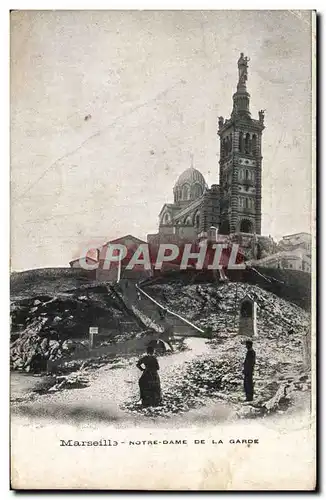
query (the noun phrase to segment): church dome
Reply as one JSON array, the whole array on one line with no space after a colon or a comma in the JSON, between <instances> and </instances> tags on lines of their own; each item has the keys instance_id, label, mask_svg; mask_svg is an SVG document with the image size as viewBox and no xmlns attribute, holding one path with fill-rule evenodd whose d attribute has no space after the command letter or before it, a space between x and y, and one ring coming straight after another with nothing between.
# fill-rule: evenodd
<instances>
[{"instance_id":1,"label":"church dome","mask_svg":"<svg viewBox=\"0 0 326 500\"><path fill-rule=\"evenodd\" d=\"M192 166L185 170L179 177L175 185L174 190L174 203L185 202L189 202L200 198L203 194L206 188L206 183L204 178L200 171L199 171Z\"/></svg>"},{"instance_id":2,"label":"church dome","mask_svg":"<svg viewBox=\"0 0 326 500\"><path fill-rule=\"evenodd\" d=\"M191 185L197 183L198 183L203 187L201 188L205 188L206 184L205 180L201 172L193 167L189 167L191 168L186 169L179 177L175 185L176 189L177 187L181 187L185 184L189 184Z\"/></svg>"}]
</instances>

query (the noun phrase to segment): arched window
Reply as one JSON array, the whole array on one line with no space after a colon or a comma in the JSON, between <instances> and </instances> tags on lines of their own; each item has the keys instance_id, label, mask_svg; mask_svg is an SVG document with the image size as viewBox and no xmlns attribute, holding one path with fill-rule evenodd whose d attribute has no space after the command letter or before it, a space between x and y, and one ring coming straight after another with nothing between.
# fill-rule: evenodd
<instances>
[{"instance_id":1,"label":"arched window","mask_svg":"<svg viewBox=\"0 0 326 500\"><path fill-rule=\"evenodd\" d=\"M253 226L251 221L247 219L243 219L241 222L240 227L240 232L248 233L252 233L252 230Z\"/></svg>"},{"instance_id":2,"label":"arched window","mask_svg":"<svg viewBox=\"0 0 326 500\"><path fill-rule=\"evenodd\" d=\"M182 200L187 200L189 199L190 191L189 187L188 185L184 185L182 191Z\"/></svg>"},{"instance_id":3,"label":"arched window","mask_svg":"<svg viewBox=\"0 0 326 500\"><path fill-rule=\"evenodd\" d=\"M184 224L187 225L192 225L191 217L189 216L187 216L184 221Z\"/></svg>"},{"instance_id":4,"label":"arched window","mask_svg":"<svg viewBox=\"0 0 326 500\"><path fill-rule=\"evenodd\" d=\"M229 143L228 145L229 155L232 151L232 133L228 138L228 143Z\"/></svg>"},{"instance_id":5,"label":"arched window","mask_svg":"<svg viewBox=\"0 0 326 500\"><path fill-rule=\"evenodd\" d=\"M226 149L226 142L225 137L222 141L222 147L221 156L224 158L226 155L227 154Z\"/></svg>"},{"instance_id":6,"label":"arched window","mask_svg":"<svg viewBox=\"0 0 326 500\"><path fill-rule=\"evenodd\" d=\"M163 223L166 224L170 223L171 220L170 215L169 213L165 213L163 220Z\"/></svg>"},{"instance_id":7,"label":"arched window","mask_svg":"<svg viewBox=\"0 0 326 500\"><path fill-rule=\"evenodd\" d=\"M255 156L257 153L257 137L255 133L252 138L252 151Z\"/></svg>"},{"instance_id":8,"label":"arched window","mask_svg":"<svg viewBox=\"0 0 326 500\"><path fill-rule=\"evenodd\" d=\"M245 152L246 154L250 154L251 150L251 146L250 135L248 132L245 137Z\"/></svg>"},{"instance_id":9,"label":"arched window","mask_svg":"<svg viewBox=\"0 0 326 500\"><path fill-rule=\"evenodd\" d=\"M194 197L195 199L200 197L202 194L202 188L200 184L195 184L193 187L193 191Z\"/></svg>"},{"instance_id":10,"label":"arched window","mask_svg":"<svg viewBox=\"0 0 326 500\"><path fill-rule=\"evenodd\" d=\"M225 139L225 157L229 156L229 155L231 151L231 141L229 136L228 135Z\"/></svg>"},{"instance_id":11,"label":"arched window","mask_svg":"<svg viewBox=\"0 0 326 500\"><path fill-rule=\"evenodd\" d=\"M243 134L241 131L239 134L239 151L242 152L243 152L244 148L243 139Z\"/></svg>"}]
</instances>

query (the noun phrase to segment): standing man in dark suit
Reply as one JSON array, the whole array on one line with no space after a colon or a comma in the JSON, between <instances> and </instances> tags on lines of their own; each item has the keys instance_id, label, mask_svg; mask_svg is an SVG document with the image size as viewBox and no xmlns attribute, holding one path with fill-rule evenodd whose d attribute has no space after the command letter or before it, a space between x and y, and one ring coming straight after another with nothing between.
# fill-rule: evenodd
<instances>
[{"instance_id":1,"label":"standing man in dark suit","mask_svg":"<svg viewBox=\"0 0 326 500\"><path fill-rule=\"evenodd\" d=\"M244 371L243 369L244 377L244 389L246 396L246 401L253 401L254 390L253 375L254 368L256 360L256 354L253 348L253 342L249 339L246 343L247 352L246 357L244 363Z\"/></svg>"}]
</instances>

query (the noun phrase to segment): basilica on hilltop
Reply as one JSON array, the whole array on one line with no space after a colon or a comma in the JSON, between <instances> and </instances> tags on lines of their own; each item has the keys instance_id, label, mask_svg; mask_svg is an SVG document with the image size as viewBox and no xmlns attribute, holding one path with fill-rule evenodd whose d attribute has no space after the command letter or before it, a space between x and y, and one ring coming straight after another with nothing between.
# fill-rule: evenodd
<instances>
[{"instance_id":1,"label":"basilica on hilltop","mask_svg":"<svg viewBox=\"0 0 326 500\"><path fill-rule=\"evenodd\" d=\"M164 204L159 214L159 225L157 234L147 234L147 242L154 247L161 243L190 243L220 242L239 245L245 260L253 265L311 272L311 235L307 233L298 233L287 235L277 244L270 235L266 236L261 235L262 169L262 136L264 128L264 110L259 111L258 119L251 116L250 107L250 95L247 88L249 58L241 52L238 62L238 81L236 91L233 95L233 107L229 118L217 117L217 134L219 138L219 182L209 187L200 171L194 168L193 157L190 166L178 178L173 189L173 202ZM82 260L92 264L101 262L101 255L105 255L108 245L120 243L131 249L145 242L131 235L107 242L96 250L96 257L83 256L70 262L70 267L83 267Z\"/></svg>"},{"instance_id":2,"label":"basilica on hilltop","mask_svg":"<svg viewBox=\"0 0 326 500\"><path fill-rule=\"evenodd\" d=\"M258 119L252 118L250 110L250 95L247 90L248 68L249 59L242 52L238 61L238 78L237 89L233 96L233 108L229 119L218 117L217 133L219 137L220 154L219 167L219 183L214 184L209 187L200 171L194 168L193 162L178 178L173 189L173 203L164 204L159 214L159 223L158 234L149 234L147 238L149 243L169 242L184 240L196 240L208 237L212 230L221 235L245 235L258 237L261 233L261 202L262 156L261 149L264 126L264 111L258 112Z\"/></svg>"},{"instance_id":3,"label":"basilica on hilltop","mask_svg":"<svg viewBox=\"0 0 326 500\"><path fill-rule=\"evenodd\" d=\"M277 244L270 235L261 235L262 169L262 137L264 129L264 110L258 111L258 118L252 118L250 110L250 95L247 88L249 58L241 52L238 62L238 79L236 91L233 95L233 107L229 118L217 117L217 134L219 138L219 183L208 186L202 173L194 167L192 158L190 166L178 178L173 189L173 202L164 204L159 214L158 233L147 235L147 241L154 248L161 243L182 244L188 242L194 243L221 242L229 244L238 244L241 252L248 264L266 267L297 270L311 273L311 235L303 232L284 236ZM106 243L97 250L97 256L94 261L90 256L82 257L96 263L101 260L100 254L112 243L125 244L129 249L145 242L131 235L120 238ZM70 261L70 267L81 267L81 258Z\"/></svg>"}]
</instances>

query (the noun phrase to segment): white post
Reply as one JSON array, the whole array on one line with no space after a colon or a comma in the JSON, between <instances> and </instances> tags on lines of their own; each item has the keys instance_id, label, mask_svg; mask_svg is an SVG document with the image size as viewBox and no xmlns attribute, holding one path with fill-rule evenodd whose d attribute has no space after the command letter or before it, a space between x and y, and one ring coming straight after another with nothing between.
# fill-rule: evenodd
<instances>
[{"instance_id":1,"label":"white post","mask_svg":"<svg viewBox=\"0 0 326 500\"><path fill-rule=\"evenodd\" d=\"M254 337L258 337L257 324L257 304L255 301L253 304L253 335Z\"/></svg>"},{"instance_id":2,"label":"white post","mask_svg":"<svg viewBox=\"0 0 326 500\"><path fill-rule=\"evenodd\" d=\"M256 230L254 232L254 256L253 256L256 261L258 257L258 241L257 237Z\"/></svg>"},{"instance_id":3,"label":"white post","mask_svg":"<svg viewBox=\"0 0 326 500\"><path fill-rule=\"evenodd\" d=\"M215 231L215 241L216 243L218 238L217 237L218 232L218 228L214 226L212 226L211 225L210 230L214 229Z\"/></svg>"},{"instance_id":4,"label":"white post","mask_svg":"<svg viewBox=\"0 0 326 500\"><path fill-rule=\"evenodd\" d=\"M89 327L89 349L91 350L93 348L94 344L94 334L98 334L98 327Z\"/></svg>"},{"instance_id":5,"label":"white post","mask_svg":"<svg viewBox=\"0 0 326 500\"><path fill-rule=\"evenodd\" d=\"M117 282L118 283L120 282L121 274L121 259L119 259L118 264Z\"/></svg>"},{"instance_id":6,"label":"white post","mask_svg":"<svg viewBox=\"0 0 326 500\"><path fill-rule=\"evenodd\" d=\"M209 228L208 237L207 241L212 241L213 239L213 235L212 230L216 231L215 232L215 239L214 243L218 242L217 241L217 228L214 226L212 226ZM217 277L217 273L216 269L213 269L213 278L216 282ZM219 274L221 280L221 271L219 268Z\"/></svg>"},{"instance_id":7,"label":"white post","mask_svg":"<svg viewBox=\"0 0 326 500\"><path fill-rule=\"evenodd\" d=\"M237 310L238 302L238 283L236 280L236 286L235 301L235 305L234 322L234 328L236 325L236 319L238 315L238 308Z\"/></svg>"}]
</instances>

